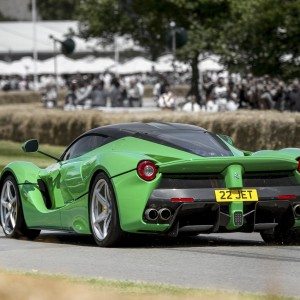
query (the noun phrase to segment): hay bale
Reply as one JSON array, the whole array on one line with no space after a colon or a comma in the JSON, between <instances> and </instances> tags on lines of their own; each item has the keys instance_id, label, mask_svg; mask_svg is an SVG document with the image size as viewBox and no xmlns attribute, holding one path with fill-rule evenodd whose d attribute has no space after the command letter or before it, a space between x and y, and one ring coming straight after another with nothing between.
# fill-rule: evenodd
<instances>
[{"instance_id":1,"label":"hay bale","mask_svg":"<svg viewBox=\"0 0 300 300\"><path fill-rule=\"evenodd\" d=\"M168 111L139 113L106 113L98 111L83 111L67 112L59 110L47 110L35 105L13 105L9 106L3 106L0 110L0 139L22 142L27 139L31 138L35 138L39 139L41 143L46 143L56 145L67 145L79 135L88 130L96 127L110 124L132 122L151 122L155 121L162 122L174 122L194 124L205 128L216 133L226 134L232 137L237 147L247 150L270 149L277 149L287 147L296 147L300 148L300 113L292 113L286 112L282 113L274 111L245 111L218 113L209 114L201 112L197 113L169 112Z\"/></svg>"}]
</instances>

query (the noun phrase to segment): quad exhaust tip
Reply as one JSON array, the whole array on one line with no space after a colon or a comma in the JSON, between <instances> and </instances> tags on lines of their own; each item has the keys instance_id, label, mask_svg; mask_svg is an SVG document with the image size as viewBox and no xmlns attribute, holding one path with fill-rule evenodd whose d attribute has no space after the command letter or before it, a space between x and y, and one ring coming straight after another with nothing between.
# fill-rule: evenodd
<instances>
[{"instance_id":1,"label":"quad exhaust tip","mask_svg":"<svg viewBox=\"0 0 300 300\"><path fill-rule=\"evenodd\" d=\"M144 215L145 213L145 218L149 221L156 221L158 219L158 215L159 215L157 210L152 208L149 208L145 211Z\"/></svg>"},{"instance_id":2,"label":"quad exhaust tip","mask_svg":"<svg viewBox=\"0 0 300 300\"><path fill-rule=\"evenodd\" d=\"M298 204L294 206L293 211L294 209L294 214L296 217L300 217L300 204Z\"/></svg>"},{"instance_id":3,"label":"quad exhaust tip","mask_svg":"<svg viewBox=\"0 0 300 300\"><path fill-rule=\"evenodd\" d=\"M159 220L165 222L169 220L171 218L172 214L169 208L162 208L159 210L158 210L154 208L147 208L144 214L146 220L153 222Z\"/></svg>"},{"instance_id":4,"label":"quad exhaust tip","mask_svg":"<svg viewBox=\"0 0 300 300\"><path fill-rule=\"evenodd\" d=\"M167 208L163 208L159 210L158 213L160 220L164 221L168 221L171 217L171 215L172 215L170 210Z\"/></svg>"}]
</instances>

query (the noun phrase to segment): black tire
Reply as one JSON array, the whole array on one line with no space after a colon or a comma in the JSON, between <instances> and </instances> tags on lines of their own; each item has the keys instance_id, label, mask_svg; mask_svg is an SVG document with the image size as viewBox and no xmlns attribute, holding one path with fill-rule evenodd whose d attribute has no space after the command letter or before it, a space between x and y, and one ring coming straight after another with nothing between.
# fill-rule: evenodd
<instances>
[{"instance_id":1,"label":"black tire","mask_svg":"<svg viewBox=\"0 0 300 300\"><path fill-rule=\"evenodd\" d=\"M1 215L1 225L3 229L5 235L9 238L14 238L19 239L17 238L25 237L31 240L37 238L40 233L40 230L30 229L27 226L24 217L22 205L20 198L19 188L15 179L12 175L8 175L4 180L1 186L0 195L1 199L4 192L4 188L8 182L13 187L10 189L12 194L16 199L14 203L15 208L15 223L14 227L10 220L10 230L5 226L4 219L2 215L3 211L2 204L1 207L0 213Z\"/></svg>"},{"instance_id":2,"label":"black tire","mask_svg":"<svg viewBox=\"0 0 300 300\"><path fill-rule=\"evenodd\" d=\"M115 246L120 243L124 235L124 233L120 226L118 210L115 195L112 184L106 174L100 172L95 178L92 184L89 194L89 218L90 228L95 241L99 247L110 247ZM94 203L93 197L95 189L100 184L107 184L109 192L109 196L110 208L107 210L111 209L111 218L108 227L106 236L102 238L99 237L99 233L98 229L101 223L94 223L93 219L95 215L94 210L95 210ZM101 209L101 213L106 212L107 208L106 209L102 204L101 208L97 208L98 210Z\"/></svg>"},{"instance_id":3,"label":"black tire","mask_svg":"<svg viewBox=\"0 0 300 300\"><path fill-rule=\"evenodd\" d=\"M293 229L285 230L284 230L280 228L276 228L271 232L261 232L260 234L265 243L269 245L293 245L298 243L299 241L299 237L296 231L292 230Z\"/></svg>"}]
</instances>

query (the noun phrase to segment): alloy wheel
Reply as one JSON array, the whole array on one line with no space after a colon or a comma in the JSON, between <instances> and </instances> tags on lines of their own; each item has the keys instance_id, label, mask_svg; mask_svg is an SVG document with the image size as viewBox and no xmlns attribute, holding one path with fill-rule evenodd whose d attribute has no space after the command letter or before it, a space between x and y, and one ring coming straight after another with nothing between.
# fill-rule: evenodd
<instances>
[{"instance_id":1,"label":"alloy wheel","mask_svg":"<svg viewBox=\"0 0 300 300\"><path fill-rule=\"evenodd\" d=\"M108 183L104 179L100 179L96 184L93 191L91 205L91 225L95 234L97 238L101 241L105 239L108 233L110 226L112 215L112 198Z\"/></svg>"},{"instance_id":2,"label":"alloy wheel","mask_svg":"<svg viewBox=\"0 0 300 300\"><path fill-rule=\"evenodd\" d=\"M1 194L1 224L5 233L9 235L10 234L14 231L16 225L17 219L18 208L17 203L17 193L14 185L12 181L8 180L4 183Z\"/></svg>"}]
</instances>

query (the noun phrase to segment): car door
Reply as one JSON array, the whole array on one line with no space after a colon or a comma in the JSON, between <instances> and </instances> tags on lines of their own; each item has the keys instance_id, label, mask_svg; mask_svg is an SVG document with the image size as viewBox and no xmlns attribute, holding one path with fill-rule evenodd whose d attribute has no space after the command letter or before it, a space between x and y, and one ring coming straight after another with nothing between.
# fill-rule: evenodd
<instances>
[{"instance_id":1,"label":"car door","mask_svg":"<svg viewBox=\"0 0 300 300\"><path fill-rule=\"evenodd\" d=\"M91 162L96 160L96 156L93 157L85 155L89 152L103 145L107 141L108 137L106 136L91 134L93 135L87 135L82 137L73 143L66 152L61 163L60 172L61 187L63 191L65 205L75 201L87 192L87 186L86 182L89 174L84 173L84 168L88 166Z\"/></svg>"}]
</instances>

